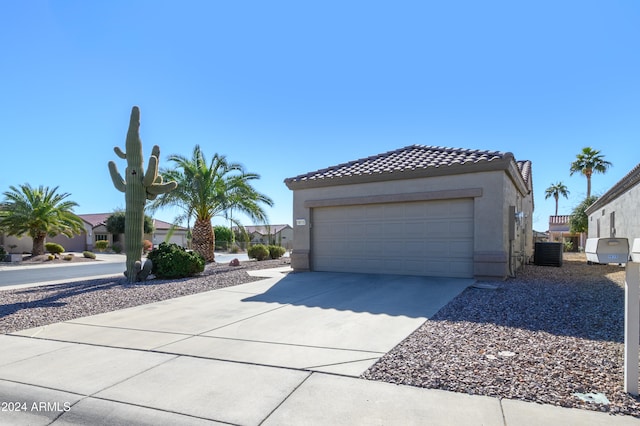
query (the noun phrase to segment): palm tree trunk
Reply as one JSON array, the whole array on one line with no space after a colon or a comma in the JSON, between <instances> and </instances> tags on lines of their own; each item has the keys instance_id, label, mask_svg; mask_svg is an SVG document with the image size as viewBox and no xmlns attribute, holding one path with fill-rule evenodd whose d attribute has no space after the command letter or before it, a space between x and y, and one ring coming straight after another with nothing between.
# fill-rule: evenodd
<instances>
[{"instance_id":1,"label":"palm tree trunk","mask_svg":"<svg viewBox=\"0 0 640 426\"><path fill-rule=\"evenodd\" d=\"M42 233L44 234L39 234L34 237L33 239L32 256L36 256L44 254L44 246L46 235L46 234Z\"/></svg>"},{"instance_id":2,"label":"palm tree trunk","mask_svg":"<svg viewBox=\"0 0 640 426\"><path fill-rule=\"evenodd\" d=\"M204 258L206 262L214 262L214 248L215 242L213 230L210 220L205 220L197 219L194 224L192 240L193 250L201 254Z\"/></svg>"},{"instance_id":3,"label":"palm tree trunk","mask_svg":"<svg viewBox=\"0 0 640 426\"><path fill-rule=\"evenodd\" d=\"M555 201L555 216L559 215L558 214L558 207L559 195L557 194L554 195Z\"/></svg>"}]
</instances>

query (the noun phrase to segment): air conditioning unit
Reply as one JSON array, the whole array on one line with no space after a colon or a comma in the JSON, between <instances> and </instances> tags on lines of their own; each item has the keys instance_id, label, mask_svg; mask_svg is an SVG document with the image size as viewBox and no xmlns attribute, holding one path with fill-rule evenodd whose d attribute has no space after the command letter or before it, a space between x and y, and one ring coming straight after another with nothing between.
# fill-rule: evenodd
<instances>
[{"instance_id":1,"label":"air conditioning unit","mask_svg":"<svg viewBox=\"0 0 640 426\"><path fill-rule=\"evenodd\" d=\"M627 238L588 238L586 242L585 249L586 258L589 264L596 263L603 264L616 263L620 264L629 262L629 244Z\"/></svg>"},{"instance_id":2,"label":"air conditioning unit","mask_svg":"<svg viewBox=\"0 0 640 426\"><path fill-rule=\"evenodd\" d=\"M560 267L563 263L563 244L559 242L536 242L534 249L534 264L544 266L555 266Z\"/></svg>"}]
</instances>

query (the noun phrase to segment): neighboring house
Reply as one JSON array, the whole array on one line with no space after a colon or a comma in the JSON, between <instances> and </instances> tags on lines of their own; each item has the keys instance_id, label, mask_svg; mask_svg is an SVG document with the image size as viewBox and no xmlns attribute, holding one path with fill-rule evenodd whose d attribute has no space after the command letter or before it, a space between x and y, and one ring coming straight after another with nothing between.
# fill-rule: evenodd
<instances>
[{"instance_id":1,"label":"neighboring house","mask_svg":"<svg viewBox=\"0 0 640 426\"><path fill-rule=\"evenodd\" d=\"M570 232L570 215L559 215L555 216L549 216L549 241L552 242L571 243L571 250L566 251L578 251L579 247L583 246L580 234Z\"/></svg>"},{"instance_id":2,"label":"neighboring house","mask_svg":"<svg viewBox=\"0 0 640 426\"><path fill-rule=\"evenodd\" d=\"M640 209L640 164L638 164L626 175L585 211L588 216L588 237L611 237L628 238L630 246L635 238L640 238L640 222L637 217Z\"/></svg>"},{"instance_id":3,"label":"neighboring house","mask_svg":"<svg viewBox=\"0 0 640 426\"><path fill-rule=\"evenodd\" d=\"M293 240L293 228L287 224L282 225L272 225L250 226L245 226L244 228L249 237L249 241L253 244L273 244L280 245L288 249L292 248ZM233 232L237 232L239 227L232 227Z\"/></svg>"},{"instance_id":4,"label":"neighboring house","mask_svg":"<svg viewBox=\"0 0 640 426\"><path fill-rule=\"evenodd\" d=\"M531 161L516 161L512 153L414 145L286 179L286 186L293 191L294 239L291 266L296 270L334 271L458 277L506 277L531 258L533 251L533 232L532 227L533 199Z\"/></svg>"},{"instance_id":5,"label":"neighboring house","mask_svg":"<svg viewBox=\"0 0 640 426\"><path fill-rule=\"evenodd\" d=\"M85 230L79 235L75 235L71 238L61 235L51 238L47 238L46 242L54 242L62 245L67 252L81 252L86 250L94 251L95 242L101 240L105 240L109 242L109 246L118 241L122 244L124 250L124 239L123 235L113 235L107 231L105 224L107 219L113 213L105 213L101 214L82 214L76 215L83 220ZM32 249L32 238L25 236L20 238L13 236L2 235L0 238L0 245L3 245L8 252L13 253L29 253ZM153 242L154 246L164 241L168 234L172 224L160 220L154 219L154 230L153 234L148 234L143 237ZM177 244L183 247L187 247L187 229L183 227L176 227L169 241Z\"/></svg>"}]
</instances>

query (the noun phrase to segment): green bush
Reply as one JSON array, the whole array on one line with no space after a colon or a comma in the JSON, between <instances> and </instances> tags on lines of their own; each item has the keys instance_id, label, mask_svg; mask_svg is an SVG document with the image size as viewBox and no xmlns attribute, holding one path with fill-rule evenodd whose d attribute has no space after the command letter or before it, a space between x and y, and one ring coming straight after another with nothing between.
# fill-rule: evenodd
<instances>
[{"instance_id":1,"label":"green bush","mask_svg":"<svg viewBox=\"0 0 640 426\"><path fill-rule=\"evenodd\" d=\"M45 243L45 247L46 251L54 255L62 253L65 251L64 247L59 244L51 242L47 242L49 243Z\"/></svg>"},{"instance_id":2,"label":"green bush","mask_svg":"<svg viewBox=\"0 0 640 426\"><path fill-rule=\"evenodd\" d=\"M50 261L54 260L55 258L56 257L52 254L48 254L47 256L47 260Z\"/></svg>"},{"instance_id":3,"label":"green bush","mask_svg":"<svg viewBox=\"0 0 640 426\"><path fill-rule=\"evenodd\" d=\"M150 252L147 257L153 263L152 273L159 278L180 278L192 276L203 271L205 265L205 261L203 257L195 252L188 251L174 243L167 244L163 242L155 249Z\"/></svg>"},{"instance_id":4,"label":"green bush","mask_svg":"<svg viewBox=\"0 0 640 426\"><path fill-rule=\"evenodd\" d=\"M62 259L66 261L70 261L73 260L74 256L72 253L68 253L70 254L66 254Z\"/></svg>"},{"instance_id":5,"label":"green bush","mask_svg":"<svg viewBox=\"0 0 640 426\"><path fill-rule=\"evenodd\" d=\"M7 253L3 246L0 246L0 259L4 259L4 257L5 257Z\"/></svg>"},{"instance_id":6,"label":"green bush","mask_svg":"<svg viewBox=\"0 0 640 426\"><path fill-rule=\"evenodd\" d=\"M96 255L93 252L89 251L83 251L83 257L92 259L96 259Z\"/></svg>"},{"instance_id":7,"label":"green bush","mask_svg":"<svg viewBox=\"0 0 640 426\"><path fill-rule=\"evenodd\" d=\"M95 241L95 246L99 251L103 251L106 250L109 244L110 243L106 240Z\"/></svg>"},{"instance_id":8,"label":"green bush","mask_svg":"<svg viewBox=\"0 0 640 426\"><path fill-rule=\"evenodd\" d=\"M116 242L112 244L112 249L114 253L119 254L122 252L122 247L121 243L117 242Z\"/></svg>"},{"instance_id":9,"label":"green bush","mask_svg":"<svg viewBox=\"0 0 640 426\"><path fill-rule=\"evenodd\" d=\"M259 261L261 261L270 257L270 254L269 250L266 246L261 244L250 246L247 252L249 258L254 258Z\"/></svg>"},{"instance_id":10,"label":"green bush","mask_svg":"<svg viewBox=\"0 0 640 426\"><path fill-rule=\"evenodd\" d=\"M236 244L234 242L229 249L229 253L234 254L236 254L240 252L240 247Z\"/></svg>"},{"instance_id":11,"label":"green bush","mask_svg":"<svg viewBox=\"0 0 640 426\"><path fill-rule=\"evenodd\" d=\"M284 255L285 251L286 251L284 247L279 246L275 245L269 245L268 248L270 256L273 259L278 259Z\"/></svg>"}]
</instances>

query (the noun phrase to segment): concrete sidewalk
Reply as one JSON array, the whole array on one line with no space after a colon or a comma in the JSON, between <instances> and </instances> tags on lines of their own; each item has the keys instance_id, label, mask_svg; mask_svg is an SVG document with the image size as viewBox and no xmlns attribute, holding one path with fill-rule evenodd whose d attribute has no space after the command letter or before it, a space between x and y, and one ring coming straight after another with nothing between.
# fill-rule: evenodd
<instances>
[{"instance_id":1,"label":"concrete sidewalk","mask_svg":"<svg viewBox=\"0 0 640 426\"><path fill-rule=\"evenodd\" d=\"M0 336L0 401L9 405L0 414L0 424L25 425L204 424L267 425L426 425L640 425L635 418L564 408L368 381L356 377L469 284L466 280L446 280L351 274L312 273L283 275L281 270L269 270L264 280L225 289L217 290Z\"/></svg>"}]
</instances>

